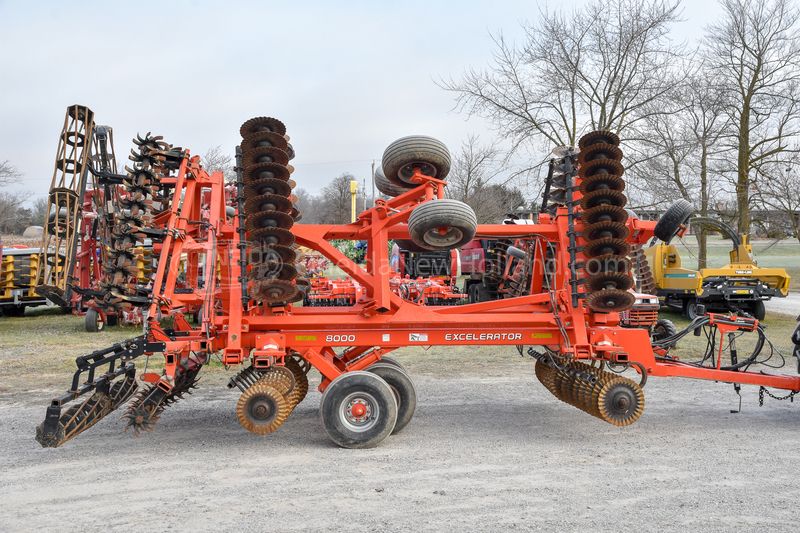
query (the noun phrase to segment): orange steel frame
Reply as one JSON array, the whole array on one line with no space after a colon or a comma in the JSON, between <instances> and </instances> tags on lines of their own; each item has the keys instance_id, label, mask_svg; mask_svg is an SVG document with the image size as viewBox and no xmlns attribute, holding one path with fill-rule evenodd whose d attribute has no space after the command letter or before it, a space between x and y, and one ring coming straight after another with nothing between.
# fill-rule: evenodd
<instances>
[{"instance_id":1,"label":"orange steel frame","mask_svg":"<svg viewBox=\"0 0 800 533\"><path fill-rule=\"evenodd\" d=\"M581 359L627 364L652 376L678 376L758 385L800 391L800 377L697 367L674 360L657 360L646 330L620 327L618 313L596 313L588 310L581 301L573 307L569 281L568 220L563 207L556 217L541 214L537 225L478 225L478 238L530 238L538 241L533 295L451 307L428 307L401 299L390 291L389 239L410 239L406 223L415 205L442 197L445 182L417 174L418 187L361 213L356 222L344 225L297 225L292 228L297 243L323 255L365 287L364 296L352 307L296 307L290 304L272 308L253 301L243 306L238 218L226 219L223 173L209 174L199 167L199 157L186 157L174 179L176 199L185 190L183 202L176 201L159 225L169 230L161 249L170 251L172 259L159 261L154 287L154 300L148 315L150 341L165 342L165 374L145 373L141 378L169 391L179 368L187 369L208 362L211 352L220 352L225 365L239 365L250 357L257 367L267 367L294 351L310 362L323 375L320 391L343 372L365 369L386 354L404 346L455 345L544 345L562 354ZM187 280L192 290L175 291L182 254L187 254L195 266L201 257L206 259L204 288ZM328 242L334 239L367 240L368 258L366 269L362 269ZM542 286L544 241L555 247L556 269L550 291L535 293ZM632 235L628 242L641 244L651 238L656 223L633 218L626 221ZM203 305L200 327L192 327L182 316L189 307ZM200 211L203 198L210 201L210 227L201 232ZM170 314L176 317L171 331L160 328L158 318ZM576 219L575 230L577 237L584 226ZM738 325L726 325L720 329L738 329ZM751 321L741 329L753 329Z\"/></svg>"}]
</instances>

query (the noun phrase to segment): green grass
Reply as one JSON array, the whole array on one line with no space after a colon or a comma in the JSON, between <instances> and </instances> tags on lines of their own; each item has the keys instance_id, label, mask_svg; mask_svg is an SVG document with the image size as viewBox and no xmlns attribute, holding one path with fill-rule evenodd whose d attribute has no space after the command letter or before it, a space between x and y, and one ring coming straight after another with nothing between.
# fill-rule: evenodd
<instances>
[{"instance_id":1,"label":"green grass","mask_svg":"<svg viewBox=\"0 0 800 533\"><path fill-rule=\"evenodd\" d=\"M791 335L797 324L794 317L787 315L772 313L768 313L766 318L762 323L765 327L765 335L775 348L772 358L768 362L771 366L780 364L782 354L786 359L786 364L780 372L785 373L794 373L795 367L795 359L791 357L794 346L791 341ZM698 337L690 334L682 339L670 353L685 361L700 361L707 346L707 339L704 334ZM754 349L757 338L756 333L745 333L736 339L739 360L745 359ZM666 318L674 322L680 332L689 325L690 321L678 313L664 310L659 314L659 318ZM770 347L767 343L762 350L758 360L766 358L770 352ZM718 351L720 337L718 333L716 347ZM770 370L763 367L757 367L758 370ZM723 364L730 359L723 357ZM725 340L725 347L729 343Z\"/></svg>"}]
</instances>

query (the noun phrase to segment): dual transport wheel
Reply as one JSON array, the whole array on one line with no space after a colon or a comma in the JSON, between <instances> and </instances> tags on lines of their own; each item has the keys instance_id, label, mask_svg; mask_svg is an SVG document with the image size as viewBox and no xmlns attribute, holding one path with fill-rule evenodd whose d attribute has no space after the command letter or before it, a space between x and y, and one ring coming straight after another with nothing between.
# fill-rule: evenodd
<instances>
[{"instance_id":1,"label":"dual transport wheel","mask_svg":"<svg viewBox=\"0 0 800 533\"><path fill-rule=\"evenodd\" d=\"M323 394L320 405L320 416L323 427L333 442L342 447L354 449L375 447L391 434L399 433L410 421L416 408L416 397L415 386L401 365L391 358L384 358L364 371L355 371L344 373L330 383Z\"/></svg>"},{"instance_id":2,"label":"dual transport wheel","mask_svg":"<svg viewBox=\"0 0 800 533\"><path fill-rule=\"evenodd\" d=\"M384 194L393 198L421 185L411 180L416 168L425 176L442 180L449 174L451 162L450 152L443 143L433 138L425 136L408 136L395 141L388 146L383 155L382 164L376 171L374 177L376 187ZM409 217L408 228L411 240L415 248L425 251L448 251L462 246L473 239L477 229L477 218L473 209L465 203L451 199L435 199L416 206ZM405 250L415 251L407 244Z\"/></svg>"}]
</instances>

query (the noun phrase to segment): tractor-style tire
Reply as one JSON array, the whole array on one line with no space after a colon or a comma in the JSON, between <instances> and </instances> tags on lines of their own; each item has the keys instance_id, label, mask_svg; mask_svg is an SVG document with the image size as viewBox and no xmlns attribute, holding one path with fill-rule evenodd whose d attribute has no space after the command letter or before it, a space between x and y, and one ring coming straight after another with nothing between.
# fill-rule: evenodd
<instances>
[{"instance_id":1,"label":"tractor-style tire","mask_svg":"<svg viewBox=\"0 0 800 533\"><path fill-rule=\"evenodd\" d=\"M408 221L408 228L411 239L418 245L428 250L439 251L446 251L461 247L473 239L477 230L477 217L470 206L457 200L449 199L437 199L419 204L412 212Z\"/></svg>"},{"instance_id":2,"label":"tractor-style tire","mask_svg":"<svg viewBox=\"0 0 800 533\"><path fill-rule=\"evenodd\" d=\"M415 386L409 375L400 367L388 362L382 362L380 361L367 368L367 371L375 374L382 378L391 388L397 404L397 417L394 428L390 434L396 434L406 427L412 418L416 407L417 401Z\"/></svg>"},{"instance_id":3,"label":"tractor-style tire","mask_svg":"<svg viewBox=\"0 0 800 533\"><path fill-rule=\"evenodd\" d=\"M422 174L444 180L450 170L451 158L448 148L439 140L426 136L407 136L393 142L385 150L382 160L382 167L385 177L391 182L399 187L415 187L419 184L410 181L415 166L419 167Z\"/></svg>"},{"instance_id":4,"label":"tractor-style tire","mask_svg":"<svg viewBox=\"0 0 800 533\"><path fill-rule=\"evenodd\" d=\"M763 321L765 317L766 313L765 305L762 300L755 300L749 309L750 312L756 320Z\"/></svg>"},{"instance_id":5,"label":"tractor-style tire","mask_svg":"<svg viewBox=\"0 0 800 533\"><path fill-rule=\"evenodd\" d=\"M654 342L660 341L677 333L677 328L671 320L667 319L661 319L656 322L651 333L651 340ZM673 345L669 347L675 346Z\"/></svg>"},{"instance_id":6,"label":"tractor-style tire","mask_svg":"<svg viewBox=\"0 0 800 533\"><path fill-rule=\"evenodd\" d=\"M398 410L394 394L391 388L382 378L370 372L362 371L352 371L341 375L330 383L323 394L320 403L320 416L323 427L333 442L342 447L354 449L371 448L381 443L395 428Z\"/></svg>"},{"instance_id":7,"label":"tractor-style tire","mask_svg":"<svg viewBox=\"0 0 800 533\"><path fill-rule=\"evenodd\" d=\"M480 283L475 283L469 286L467 293L468 295L468 300L470 304L474 303L478 303L482 302L489 301L489 296L485 286L482 282L478 282Z\"/></svg>"},{"instance_id":8,"label":"tractor-style tire","mask_svg":"<svg viewBox=\"0 0 800 533\"><path fill-rule=\"evenodd\" d=\"M405 193L416 186L409 184L404 184L404 186L399 186L389 181L384 174L381 166L379 164L376 169L373 177L375 184L375 186L380 192L389 197L395 197Z\"/></svg>"},{"instance_id":9,"label":"tractor-style tire","mask_svg":"<svg viewBox=\"0 0 800 533\"><path fill-rule=\"evenodd\" d=\"M680 199L671 205L660 218L654 229L654 235L666 243L670 242L680 230L681 225L685 225L694 212L694 208L691 203L684 199Z\"/></svg>"},{"instance_id":10,"label":"tractor-style tire","mask_svg":"<svg viewBox=\"0 0 800 533\"><path fill-rule=\"evenodd\" d=\"M85 321L85 328L87 332L99 332L105 330L106 326L106 323L101 313L99 313L95 308L90 308L86 310Z\"/></svg>"}]
</instances>

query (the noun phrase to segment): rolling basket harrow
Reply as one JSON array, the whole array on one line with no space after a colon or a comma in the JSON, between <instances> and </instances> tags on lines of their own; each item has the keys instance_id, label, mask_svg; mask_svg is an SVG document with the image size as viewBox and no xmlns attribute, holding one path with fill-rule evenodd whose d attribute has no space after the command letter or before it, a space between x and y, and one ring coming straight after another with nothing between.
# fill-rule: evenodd
<instances>
[{"instance_id":1,"label":"rolling basket harrow","mask_svg":"<svg viewBox=\"0 0 800 533\"><path fill-rule=\"evenodd\" d=\"M758 353L739 359L732 349L732 365L721 366L724 334L761 329L755 319L720 315L700 316L689 329L712 328L722 333L718 352L698 363L685 363L668 354L672 336L652 344L646 330L619 327L619 314L633 305L630 251L656 235L665 240L685 229L671 217L657 224L628 216L619 140L612 132L598 131L583 136L578 146L555 149L542 213L535 224L479 225L468 205L443 197L451 157L443 143L425 136L404 137L391 144L383 155L380 189L392 193L347 225L301 225L289 161L295 156L281 121L261 116L244 122L237 152L236 210L228 209L222 172L207 173L188 150L176 149L149 135L140 141L126 180L142 216L118 220L114 227L114 270L106 288L115 303L143 306L146 334L77 359L78 368L68 393L53 400L35 438L44 447L57 447L127 403L123 418L135 434L152 431L167 406L192 391L202 367L215 355L227 366L241 366L228 385L241 393L236 413L244 428L261 435L277 430L309 391L308 372L313 367L322 375L320 415L325 431L337 445L354 448L373 447L411 422L416 404L415 385L404 368L387 355L401 347L439 345L512 345L536 358L536 375L557 398L610 423L623 427L637 420L644 408L643 386L649 376L681 376L757 385L793 391L800 390L800 377L749 371ZM388 240L412 242L425 250L442 251L458 248L475 238L500 240L505 291L502 298L456 306L428 300L420 281L398 279L390 265ZM145 236L157 240L158 267L148 288L113 283L129 274L127 250ZM352 291L339 281L309 279L301 247L326 258L352 278ZM358 266L329 242L338 239L367 241L366 268ZM134 358L163 353L164 371L135 373ZM322 290L338 291L333 304L299 305ZM429 285L431 300L447 299L449 284ZM609 371L630 368L642 375L638 382ZM184 286L177 283L184 259L188 267ZM193 309L199 309L196 327L184 318ZM172 326L162 327L160 318L172 316ZM197 281L200 267L205 274L202 284ZM148 214L154 203L160 211Z\"/></svg>"}]
</instances>

